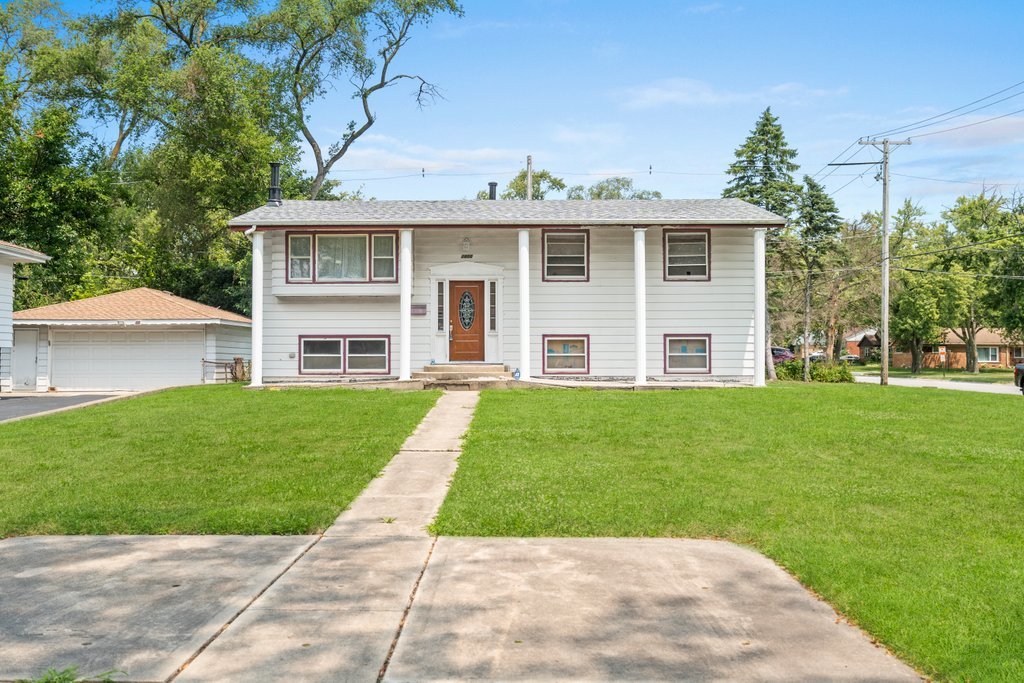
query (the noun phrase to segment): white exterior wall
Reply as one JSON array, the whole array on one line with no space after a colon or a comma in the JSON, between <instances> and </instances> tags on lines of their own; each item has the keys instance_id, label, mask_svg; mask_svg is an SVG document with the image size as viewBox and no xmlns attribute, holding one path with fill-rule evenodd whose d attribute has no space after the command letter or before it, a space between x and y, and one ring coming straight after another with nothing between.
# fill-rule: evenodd
<instances>
[{"instance_id":1,"label":"white exterior wall","mask_svg":"<svg viewBox=\"0 0 1024 683\"><path fill-rule=\"evenodd\" d=\"M241 327L211 324L206 326L205 349L204 357L207 361L226 362L232 362L236 356L241 356L246 363L251 359L251 329L247 327ZM204 366L204 380L208 382L221 381L227 381L230 377L230 373L219 366L208 365Z\"/></svg>"},{"instance_id":2,"label":"white exterior wall","mask_svg":"<svg viewBox=\"0 0 1024 683\"><path fill-rule=\"evenodd\" d=\"M647 263L648 373L653 376L664 376L664 334L710 334L711 375L717 379L752 379L754 367L754 285L753 276L754 238L752 229L710 228L711 281L665 281L662 273L663 229L649 229L647 235ZM672 378L701 380L709 375L673 375Z\"/></svg>"},{"instance_id":3,"label":"white exterior wall","mask_svg":"<svg viewBox=\"0 0 1024 683\"><path fill-rule=\"evenodd\" d=\"M711 334L712 376L716 379L753 379L753 231L748 228L711 228L711 280L707 282L665 282L662 273L663 230L652 226L647 232L647 363L650 376L664 376L664 334ZM541 228L530 229L532 373L542 375L542 335L590 335L590 375L631 378L635 369L633 235L630 227L590 227L590 282L546 282L542 281ZM500 228L422 228L414 230L414 259L413 306L426 305L426 315L412 317L412 370L446 360L447 332L437 330L436 279L431 279L431 268L450 271L441 279L497 281L499 331L486 331L486 360L516 367L519 356L517 230ZM390 335L391 375L398 374L399 308L397 287L383 296L274 296L273 289L283 290L285 270L284 232L265 232L267 256L264 268L264 376L269 381L298 379L298 336L366 334ZM456 275L460 266L470 270L475 264L501 268L500 275ZM670 375L674 379L708 380L709 375ZM307 284L303 292L333 293L319 285ZM477 314L489 315L485 301ZM469 238L469 250L463 252L463 239ZM369 285L349 285L352 292Z\"/></svg>"},{"instance_id":4,"label":"white exterior wall","mask_svg":"<svg viewBox=\"0 0 1024 683\"><path fill-rule=\"evenodd\" d=\"M0 391L6 392L11 390L11 349L13 342L12 324L11 320L13 305L13 263L0 257Z\"/></svg>"}]
</instances>

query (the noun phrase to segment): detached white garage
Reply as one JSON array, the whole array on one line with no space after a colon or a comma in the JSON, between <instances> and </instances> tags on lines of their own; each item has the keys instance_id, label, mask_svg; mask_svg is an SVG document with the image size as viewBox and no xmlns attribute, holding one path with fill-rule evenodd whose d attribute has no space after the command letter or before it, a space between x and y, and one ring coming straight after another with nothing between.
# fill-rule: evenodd
<instances>
[{"instance_id":1,"label":"detached white garage","mask_svg":"<svg viewBox=\"0 0 1024 683\"><path fill-rule=\"evenodd\" d=\"M245 317L152 289L140 288L123 292L17 312L14 316L15 333L10 383L15 391L46 391L50 389L72 391L140 390L227 380L236 356L248 363L251 343L251 321Z\"/></svg>"}]
</instances>

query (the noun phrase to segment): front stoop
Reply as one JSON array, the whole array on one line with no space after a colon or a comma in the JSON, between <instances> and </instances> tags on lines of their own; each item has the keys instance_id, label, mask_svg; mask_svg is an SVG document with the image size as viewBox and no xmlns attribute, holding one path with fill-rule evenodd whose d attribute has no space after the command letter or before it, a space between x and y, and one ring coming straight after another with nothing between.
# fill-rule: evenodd
<instances>
[{"instance_id":1,"label":"front stoop","mask_svg":"<svg viewBox=\"0 0 1024 683\"><path fill-rule=\"evenodd\" d=\"M514 377L505 364L483 363L445 363L425 366L422 371L412 373L412 380L422 381L426 389L437 388L449 390L462 390L475 391L491 388L507 388Z\"/></svg>"}]
</instances>

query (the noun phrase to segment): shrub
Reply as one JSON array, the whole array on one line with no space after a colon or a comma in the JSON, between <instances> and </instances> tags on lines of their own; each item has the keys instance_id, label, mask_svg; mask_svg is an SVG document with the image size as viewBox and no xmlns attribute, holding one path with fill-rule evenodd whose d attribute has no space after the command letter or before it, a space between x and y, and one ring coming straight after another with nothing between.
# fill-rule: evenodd
<instances>
[{"instance_id":1,"label":"shrub","mask_svg":"<svg viewBox=\"0 0 1024 683\"><path fill-rule=\"evenodd\" d=\"M832 383L851 383L855 381L848 364L835 364L824 362L812 362L811 367L811 380L815 382ZM799 381L803 380L803 362L799 358L775 365L778 380Z\"/></svg>"}]
</instances>

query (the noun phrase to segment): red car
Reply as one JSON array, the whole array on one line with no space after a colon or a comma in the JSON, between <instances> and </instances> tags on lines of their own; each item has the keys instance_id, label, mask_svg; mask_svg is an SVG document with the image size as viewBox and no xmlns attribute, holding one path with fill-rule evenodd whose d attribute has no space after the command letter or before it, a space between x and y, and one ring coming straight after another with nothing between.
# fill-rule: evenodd
<instances>
[{"instance_id":1,"label":"red car","mask_svg":"<svg viewBox=\"0 0 1024 683\"><path fill-rule=\"evenodd\" d=\"M783 347L772 347L772 354L773 362L777 364L783 362L795 359L795 355L790 351Z\"/></svg>"}]
</instances>

